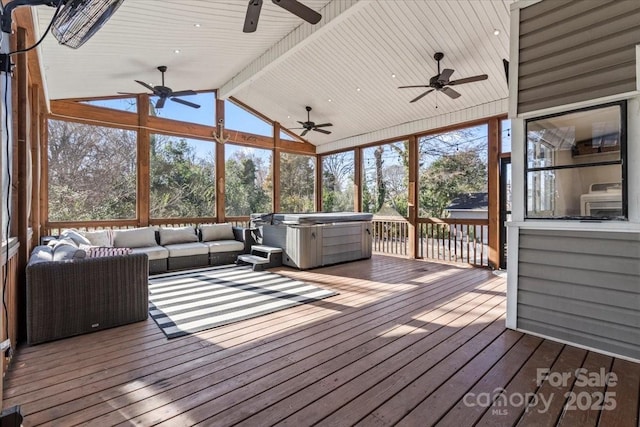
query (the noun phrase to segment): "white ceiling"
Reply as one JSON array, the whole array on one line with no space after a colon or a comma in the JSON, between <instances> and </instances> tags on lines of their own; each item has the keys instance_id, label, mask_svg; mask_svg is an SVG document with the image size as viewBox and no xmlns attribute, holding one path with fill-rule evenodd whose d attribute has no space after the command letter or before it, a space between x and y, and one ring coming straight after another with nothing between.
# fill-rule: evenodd
<instances>
[{"instance_id":1,"label":"white ceiling","mask_svg":"<svg viewBox=\"0 0 640 427\"><path fill-rule=\"evenodd\" d=\"M321 150L325 148L372 140L384 129L387 135L406 134L406 125L488 104L509 97L501 59L508 58L509 0L301 0L324 16L320 23L312 26L269 1L264 0L257 32L246 34L242 32L247 0L126 0L109 22L85 45L75 50L60 45L49 35L39 47L48 99L58 99L115 95L119 92L140 92L142 88L133 79L159 85L158 65L167 65L166 84L176 90L192 89L197 90L218 89L221 97L233 96L286 127L297 127L296 120L306 120L305 105L312 106L311 121L333 123L331 136L311 131L306 138ZM423 89L398 89L397 86L426 84L438 70L433 55L437 50L445 53L441 68L454 68L453 80L480 74L489 74L488 80L456 86L462 97L453 100L435 91L414 103L409 103ZM41 32L48 24L54 10L46 7L33 8Z\"/></svg>"}]
</instances>

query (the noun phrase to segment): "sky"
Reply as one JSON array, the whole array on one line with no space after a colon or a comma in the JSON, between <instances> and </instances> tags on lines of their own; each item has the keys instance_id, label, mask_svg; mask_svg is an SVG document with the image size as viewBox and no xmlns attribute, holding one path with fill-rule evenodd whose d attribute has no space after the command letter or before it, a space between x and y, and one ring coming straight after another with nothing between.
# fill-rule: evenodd
<instances>
[{"instance_id":1,"label":"sky","mask_svg":"<svg viewBox=\"0 0 640 427\"><path fill-rule=\"evenodd\" d=\"M157 116L193 123L215 126L215 95L212 91L193 95L180 97L180 99L201 105L199 109L192 108L179 103L167 100L163 108L156 111ZM269 137L273 136L273 126L229 101L225 99L225 128L231 130L239 130ZM131 104L132 98L118 99L89 101L88 104L126 111L135 111L135 105ZM291 140L286 134L281 133L280 138ZM152 105L157 101L158 97L151 97Z\"/></svg>"}]
</instances>

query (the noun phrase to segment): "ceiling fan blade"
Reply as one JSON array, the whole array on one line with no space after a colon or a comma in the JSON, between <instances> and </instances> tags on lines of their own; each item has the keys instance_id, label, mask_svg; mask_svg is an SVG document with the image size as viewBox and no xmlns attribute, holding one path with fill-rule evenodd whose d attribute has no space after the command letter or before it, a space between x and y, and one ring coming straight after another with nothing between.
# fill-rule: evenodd
<instances>
[{"instance_id":1,"label":"ceiling fan blade","mask_svg":"<svg viewBox=\"0 0 640 427\"><path fill-rule=\"evenodd\" d=\"M296 0L272 0L275 4L281 7L304 20L312 24L317 24L321 20L322 16L317 12Z\"/></svg>"},{"instance_id":2,"label":"ceiling fan blade","mask_svg":"<svg viewBox=\"0 0 640 427\"><path fill-rule=\"evenodd\" d=\"M324 127L333 126L333 124L331 123L322 123L324 124L320 124L313 126L316 128L320 127Z\"/></svg>"},{"instance_id":3,"label":"ceiling fan blade","mask_svg":"<svg viewBox=\"0 0 640 427\"><path fill-rule=\"evenodd\" d=\"M485 80L489 77L485 74L481 75L479 75L471 77L455 80L448 83L450 85L456 85L474 82L484 80Z\"/></svg>"},{"instance_id":4,"label":"ceiling fan blade","mask_svg":"<svg viewBox=\"0 0 640 427\"><path fill-rule=\"evenodd\" d=\"M441 91L453 99L455 99L461 96L460 93L449 87L444 87Z\"/></svg>"},{"instance_id":5,"label":"ceiling fan blade","mask_svg":"<svg viewBox=\"0 0 640 427\"><path fill-rule=\"evenodd\" d=\"M166 98L164 97L159 97L158 101L156 103L155 107L156 109L160 109L164 107L166 100Z\"/></svg>"},{"instance_id":6,"label":"ceiling fan blade","mask_svg":"<svg viewBox=\"0 0 640 427\"><path fill-rule=\"evenodd\" d=\"M427 85L413 85L409 86L402 86L398 87L399 89L406 88L428 88L431 86Z\"/></svg>"},{"instance_id":7,"label":"ceiling fan blade","mask_svg":"<svg viewBox=\"0 0 640 427\"><path fill-rule=\"evenodd\" d=\"M411 103L415 102L419 100L426 95L432 92L433 92L434 89L431 89L423 93L417 97L410 101L410 103Z\"/></svg>"},{"instance_id":8,"label":"ceiling fan blade","mask_svg":"<svg viewBox=\"0 0 640 427\"><path fill-rule=\"evenodd\" d=\"M170 96L172 97L187 96L193 95L197 95L197 92L196 92L192 90L184 90L182 91L172 92Z\"/></svg>"},{"instance_id":9,"label":"ceiling fan blade","mask_svg":"<svg viewBox=\"0 0 640 427\"><path fill-rule=\"evenodd\" d=\"M305 129L300 135L300 136L304 136L308 133L309 129Z\"/></svg>"},{"instance_id":10,"label":"ceiling fan blade","mask_svg":"<svg viewBox=\"0 0 640 427\"><path fill-rule=\"evenodd\" d=\"M297 121L297 123L298 123L304 127L306 123L301 121Z\"/></svg>"},{"instance_id":11,"label":"ceiling fan blade","mask_svg":"<svg viewBox=\"0 0 640 427\"><path fill-rule=\"evenodd\" d=\"M505 77L508 85L509 81L509 62L507 59L503 59L503 65L505 73Z\"/></svg>"},{"instance_id":12,"label":"ceiling fan blade","mask_svg":"<svg viewBox=\"0 0 640 427\"><path fill-rule=\"evenodd\" d=\"M244 33L248 33L255 32L257 28L258 22L263 1L261 0L249 0L243 30Z\"/></svg>"},{"instance_id":13,"label":"ceiling fan blade","mask_svg":"<svg viewBox=\"0 0 640 427\"><path fill-rule=\"evenodd\" d=\"M316 127L315 127L311 130L315 130L314 131L326 134L331 134L331 131L330 131L323 129L319 129Z\"/></svg>"},{"instance_id":14,"label":"ceiling fan blade","mask_svg":"<svg viewBox=\"0 0 640 427\"><path fill-rule=\"evenodd\" d=\"M130 95L138 95L138 93L124 92L117 92L117 94Z\"/></svg>"},{"instance_id":15,"label":"ceiling fan blade","mask_svg":"<svg viewBox=\"0 0 640 427\"><path fill-rule=\"evenodd\" d=\"M175 97L171 97L170 99L175 102L188 106L194 108L200 108L200 105L184 100Z\"/></svg>"},{"instance_id":16,"label":"ceiling fan blade","mask_svg":"<svg viewBox=\"0 0 640 427\"><path fill-rule=\"evenodd\" d=\"M444 69L440 74L437 80L442 83L446 83L449 82L449 79L454 72L454 70L450 69Z\"/></svg>"},{"instance_id":17,"label":"ceiling fan blade","mask_svg":"<svg viewBox=\"0 0 640 427\"><path fill-rule=\"evenodd\" d=\"M155 88L150 85L142 81L138 80L133 80L137 83L143 86L149 90L155 93Z\"/></svg>"}]
</instances>

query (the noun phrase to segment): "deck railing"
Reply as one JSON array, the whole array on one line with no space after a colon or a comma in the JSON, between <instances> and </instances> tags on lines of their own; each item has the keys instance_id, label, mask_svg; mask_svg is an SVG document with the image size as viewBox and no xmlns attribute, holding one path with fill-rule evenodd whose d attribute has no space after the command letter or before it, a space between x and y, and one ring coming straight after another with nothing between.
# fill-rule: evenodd
<instances>
[{"instance_id":1,"label":"deck railing","mask_svg":"<svg viewBox=\"0 0 640 427\"><path fill-rule=\"evenodd\" d=\"M51 235L55 236L60 234L62 230L69 228L74 228L82 231L113 230L135 228L139 226L137 220L103 220L105 221L58 222L47 223L42 235ZM167 219L153 219L149 221L149 226L166 227L177 227L192 226L196 227L200 224L208 224L218 222L214 216L210 218L189 218ZM239 216L237 217L228 217L225 221L230 223L235 226L245 227L249 227L249 216L243 217Z\"/></svg>"},{"instance_id":2,"label":"deck railing","mask_svg":"<svg viewBox=\"0 0 640 427\"><path fill-rule=\"evenodd\" d=\"M409 256L409 223L405 218L391 217L375 216L373 220L373 252L387 254Z\"/></svg>"},{"instance_id":3,"label":"deck railing","mask_svg":"<svg viewBox=\"0 0 640 427\"><path fill-rule=\"evenodd\" d=\"M488 267L488 220L459 219L443 218L419 218L418 223L418 258L424 258L465 263L479 266Z\"/></svg>"},{"instance_id":4,"label":"deck railing","mask_svg":"<svg viewBox=\"0 0 640 427\"><path fill-rule=\"evenodd\" d=\"M484 267L488 266L488 220L437 218L419 218L417 222L417 257L422 258L465 263ZM395 255L409 256L409 223L405 218L375 216L373 220L373 252Z\"/></svg>"},{"instance_id":5,"label":"deck railing","mask_svg":"<svg viewBox=\"0 0 640 427\"><path fill-rule=\"evenodd\" d=\"M465 263L484 267L488 267L488 221L479 219L419 218L416 225L417 229L416 254L418 258L432 259ZM404 256L410 256L410 230L408 221L402 217L390 217L374 216L372 225L373 233L372 249L376 253ZM49 235L58 235L63 228L75 228L88 231L103 229L122 229L137 227L136 220L122 220L119 221L71 222L48 224L44 232ZM149 225L158 226L184 226L189 225L196 226L203 223L215 223L217 218L205 218L191 219L182 218L178 219L151 220ZM249 217L242 216L226 217L226 221L236 226L249 227Z\"/></svg>"}]
</instances>

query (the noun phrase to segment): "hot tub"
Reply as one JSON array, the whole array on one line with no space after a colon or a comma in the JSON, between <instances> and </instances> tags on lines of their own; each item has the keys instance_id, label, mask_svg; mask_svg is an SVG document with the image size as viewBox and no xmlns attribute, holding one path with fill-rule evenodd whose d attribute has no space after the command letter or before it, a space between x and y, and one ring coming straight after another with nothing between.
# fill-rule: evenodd
<instances>
[{"instance_id":1,"label":"hot tub","mask_svg":"<svg viewBox=\"0 0 640 427\"><path fill-rule=\"evenodd\" d=\"M253 214L251 218L252 226L259 227L263 245L283 248L283 264L300 269L307 269L344 262L370 258L372 250L372 213L339 212L338 213L272 214Z\"/></svg>"}]
</instances>

